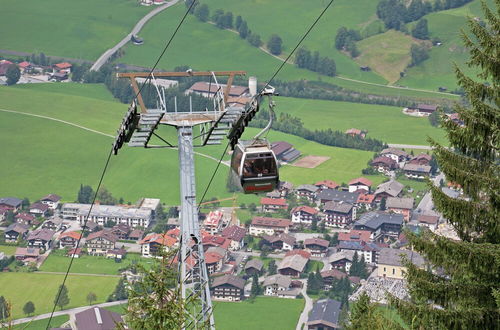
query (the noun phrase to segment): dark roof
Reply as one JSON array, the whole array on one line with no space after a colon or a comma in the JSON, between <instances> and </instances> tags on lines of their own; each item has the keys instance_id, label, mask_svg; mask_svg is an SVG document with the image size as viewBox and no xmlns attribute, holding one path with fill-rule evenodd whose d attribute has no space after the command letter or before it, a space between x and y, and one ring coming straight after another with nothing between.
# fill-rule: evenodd
<instances>
[{"instance_id":1,"label":"dark roof","mask_svg":"<svg viewBox=\"0 0 500 330\"><path fill-rule=\"evenodd\" d=\"M4 204L9 206L17 208L18 207L22 204L22 200L14 197L7 197L3 198L0 198L0 204Z\"/></svg>"},{"instance_id":2,"label":"dark roof","mask_svg":"<svg viewBox=\"0 0 500 330\"><path fill-rule=\"evenodd\" d=\"M100 307L93 307L86 310L75 315L77 328L80 329L107 330L115 329L117 323L123 322L121 315L115 312L112 312Z\"/></svg>"},{"instance_id":3,"label":"dark roof","mask_svg":"<svg viewBox=\"0 0 500 330\"><path fill-rule=\"evenodd\" d=\"M330 299L323 299L315 302L311 311L310 311L307 324L312 325L321 323L331 327L335 328L339 327L338 323L341 310L341 303L338 301Z\"/></svg>"},{"instance_id":4,"label":"dark roof","mask_svg":"<svg viewBox=\"0 0 500 330\"><path fill-rule=\"evenodd\" d=\"M38 202L31 204L29 208L30 210L33 209L39 209L43 211L44 212L48 210L49 208L49 206L45 204Z\"/></svg>"},{"instance_id":5,"label":"dark roof","mask_svg":"<svg viewBox=\"0 0 500 330\"><path fill-rule=\"evenodd\" d=\"M330 189L326 189L322 191L317 195L317 199L323 200L340 202L341 201L346 202L352 204L356 203L358 198L359 193L355 192L340 191L338 190Z\"/></svg>"},{"instance_id":6,"label":"dark roof","mask_svg":"<svg viewBox=\"0 0 500 330\"><path fill-rule=\"evenodd\" d=\"M14 231L20 234L24 233L28 231L28 227L22 224L17 223L13 223L7 227L5 231L6 233L10 231Z\"/></svg>"},{"instance_id":7,"label":"dark roof","mask_svg":"<svg viewBox=\"0 0 500 330\"><path fill-rule=\"evenodd\" d=\"M272 142L271 147L272 151L274 152L277 157L281 156L281 153L282 154L289 150L292 146L290 143L283 141Z\"/></svg>"},{"instance_id":8,"label":"dark roof","mask_svg":"<svg viewBox=\"0 0 500 330\"><path fill-rule=\"evenodd\" d=\"M45 228L41 229L39 229L34 231L30 233L27 239L28 240L39 240L50 241L55 233L55 232L49 229Z\"/></svg>"},{"instance_id":9,"label":"dark roof","mask_svg":"<svg viewBox=\"0 0 500 330\"><path fill-rule=\"evenodd\" d=\"M44 201L59 202L57 201L61 200L61 196L59 196L55 194L50 194L46 196L45 196L39 200Z\"/></svg>"},{"instance_id":10,"label":"dark roof","mask_svg":"<svg viewBox=\"0 0 500 330\"><path fill-rule=\"evenodd\" d=\"M373 243L374 242L355 241L341 241L338 246L339 251L340 250L344 250L363 251L379 251L380 249L377 244Z\"/></svg>"},{"instance_id":11,"label":"dark roof","mask_svg":"<svg viewBox=\"0 0 500 330\"><path fill-rule=\"evenodd\" d=\"M107 230L102 230L97 232L89 234L86 240L89 241L96 238L101 237L107 240L112 242L116 242L118 239L114 234Z\"/></svg>"},{"instance_id":12,"label":"dark roof","mask_svg":"<svg viewBox=\"0 0 500 330\"><path fill-rule=\"evenodd\" d=\"M317 245L322 246L326 248L328 248L329 244L329 241L323 239L317 238L309 238L304 240L304 246L311 245Z\"/></svg>"},{"instance_id":13,"label":"dark roof","mask_svg":"<svg viewBox=\"0 0 500 330\"><path fill-rule=\"evenodd\" d=\"M390 168L395 168L397 167L397 163L394 159L384 156L379 156L372 160L371 164L373 165L376 164L380 163L385 165L389 167Z\"/></svg>"},{"instance_id":14,"label":"dark roof","mask_svg":"<svg viewBox=\"0 0 500 330\"><path fill-rule=\"evenodd\" d=\"M438 216L428 215L418 215L417 220L421 223L433 224L437 224L439 220L439 218Z\"/></svg>"},{"instance_id":15,"label":"dark roof","mask_svg":"<svg viewBox=\"0 0 500 330\"><path fill-rule=\"evenodd\" d=\"M281 241L287 244L292 246L295 245L296 241L296 238L290 235L283 233L281 233L281 234L273 236L267 235L263 235L262 238L263 239L266 241L267 241L272 244L276 242Z\"/></svg>"},{"instance_id":16,"label":"dark roof","mask_svg":"<svg viewBox=\"0 0 500 330\"><path fill-rule=\"evenodd\" d=\"M382 248L379 254L378 264L382 264L396 266L402 266L402 262L401 255L405 255L407 259L418 267L422 267L424 264L424 260L421 255L416 252L409 250L405 250L386 248Z\"/></svg>"},{"instance_id":17,"label":"dark roof","mask_svg":"<svg viewBox=\"0 0 500 330\"><path fill-rule=\"evenodd\" d=\"M245 280L239 277L233 275L227 274L222 276L221 276L214 279L212 284L211 287L216 287L221 285L228 284L235 287L240 289L243 290L245 285Z\"/></svg>"},{"instance_id":18,"label":"dark roof","mask_svg":"<svg viewBox=\"0 0 500 330\"><path fill-rule=\"evenodd\" d=\"M391 214L383 212L370 212L362 215L360 219L354 223L354 228L357 229L360 227L364 227L368 228L372 230L376 230L377 229L384 224L391 224L402 225L404 217L402 214L397 214L393 213Z\"/></svg>"},{"instance_id":19,"label":"dark roof","mask_svg":"<svg viewBox=\"0 0 500 330\"><path fill-rule=\"evenodd\" d=\"M404 187L404 185L399 182L394 180L390 180L379 185L376 190L374 194L377 195L384 192L394 197L398 196L400 194Z\"/></svg>"},{"instance_id":20,"label":"dark roof","mask_svg":"<svg viewBox=\"0 0 500 330\"><path fill-rule=\"evenodd\" d=\"M254 268L258 270L259 271L261 271L263 266L263 261L259 259L252 259L248 261L245 266L245 270L252 268Z\"/></svg>"},{"instance_id":21,"label":"dark roof","mask_svg":"<svg viewBox=\"0 0 500 330\"><path fill-rule=\"evenodd\" d=\"M341 213L348 213L352 210L353 206L353 205L349 203L330 201L329 201L325 203L324 207L324 211L329 211Z\"/></svg>"},{"instance_id":22,"label":"dark roof","mask_svg":"<svg viewBox=\"0 0 500 330\"><path fill-rule=\"evenodd\" d=\"M301 154L302 153L298 150L293 148L283 154L281 157L284 161L290 162L293 161L298 158Z\"/></svg>"},{"instance_id":23,"label":"dark roof","mask_svg":"<svg viewBox=\"0 0 500 330\"><path fill-rule=\"evenodd\" d=\"M304 184L297 187L296 190L306 190L313 193L318 191L319 188L317 186L309 184Z\"/></svg>"},{"instance_id":24,"label":"dark roof","mask_svg":"<svg viewBox=\"0 0 500 330\"><path fill-rule=\"evenodd\" d=\"M234 225L227 227L222 231L221 235L226 238L229 239L236 241L240 241L245 237L246 233L246 229L235 225Z\"/></svg>"},{"instance_id":25,"label":"dark roof","mask_svg":"<svg viewBox=\"0 0 500 330\"><path fill-rule=\"evenodd\" d=\"M337 269L333 268L333 269L320 272L321 277L324 278L333 277L337 279L341 279L347 276L347 274Z\"/></svg>"},{"instance_id":26,"label":"dark roof","mask_svg":"<svg viewBox=\"0 0 500 330\"><path fill-rule=\"evenodd\" d=\"M424 173L430 173L431 169L431 166L427 165L411 164L405 164L404 168L402 169L405 171L417 172Z\"/></svg>"},{"instance_id":27,"label":"dark roof","mask_svg":"<svg viewBox=\"0 0 500 330\"><path fill-rule=\"evenodd\" d=\"M437 107L436 105L422 104L418 104L417 107L417 109L422 110L432 111L436 111Z\"/></svg>"}]
</instances>

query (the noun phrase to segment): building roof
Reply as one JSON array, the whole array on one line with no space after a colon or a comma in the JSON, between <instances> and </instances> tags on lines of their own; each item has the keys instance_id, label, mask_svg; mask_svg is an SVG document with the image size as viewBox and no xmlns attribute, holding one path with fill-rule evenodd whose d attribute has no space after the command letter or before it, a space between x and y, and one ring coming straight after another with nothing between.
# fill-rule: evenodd
<instances>
[{"instance_id":1,"label":"building roof","mask_svg":"<svg viewBox=\"0 0 500 330\"><path fill-rule=\"evenodd\" d=\"M427 111L435 111L437 110L437 106L436 105L422 104L418 104L417 107L417 109Z\"/></svg>"},{"instance_id":2,"label":"building roof","mask_svg":"<svg viewBox=\"0 0 500 330\"><path fill-rule=\"evenodd\" d=\"M334 269L323 271L320 274L322 278L332 277L337 279L341 279L348 276L347 275L347 274L337 269L333 268Z\"/></svg>"},{"instance_id":3,"label":"building roof","mask_svg":"<svg viewBox=\"0 0 500 330\"><path fill-rule=\"evenodd\" d=\"M317 238L309 238L304 240L304 246L311 245L317 245L321 246L325 248L328 248L329 244L329 241L323 239Z\"/></svg>"},{"instance_id":4,"label":"building roof","mask_svg":"<svg viewBox=\"0 0 500 330\"><path fill-rule=\"evenodd\" d=\"M260 204L263 205L270 205L286 207L288 205L286 199L282 198L273 198L263 197L262 199L261 197Z\"/></svg>"},{"instance_id":5,"label":"building roof","mask_svg":"<svg viewBox=\"0 0 500 330\"><path fill-rule=\"evenodd\" d=\"M245 285L245 280L239 277L233 275L227 274L222 276L221 276L214 279L211 286L213 288L221 285L228 284L240 289L243 290Z\"/></svg>"},{"instance_id":6,"label":"building roof","mask_svg":"<svg viewBox=\"0 0 500 330\"><path fill-rule=\"evenodd\" d=\"M406 152L402 150L397 148L390 147L381 151L380 155L389 154L393 154L399 157L406 157L410 156Z\"/></svg>"},{"instance_id":7,"label":"building roof","mask_svg":"<svg viewBox=\"0 0 500 330\"><path fill-rule=\"evenodd\" d=\"M437 224L439 220L439 218L438 216L430 215L426 215L420 214L422 215L418 215L417 219L420 223L433 224Z\"/></svg>"},{"instance_id":8,"label":"building roof","mask_svg":"<svg viewBox=\"0 0 500 330\"><path fill-rule=\"evenodd\" d=\"M349 181L349 185L355 185L360 184L365 185L369 187L373 184L369 179L362 177L358 177L360 178L353 179Z\"/></svg>"},{"instance_id":9,"label":"building roof","mask_svg":"<svg viewBox=\"0 0 500 330\"><path fill-rule=\"evenodd\" d=\"M245 270L252 268L254 268L258 270L259 271L261 271L264 264L262 260L255 258L248 261L245 266Z\"/></svg>"},{"instance_id":10,"label":"building roof","mask_svg":"<svg viewBox=\"0 0 500 330\"><path fill-rule=\"evenodd\" d=\"M317 183L316 181L315 186L326 186L326 187L331 189L335 189L340 186L339 184L331 180L323 180L318 182Z\"/></svg>"},{"instance_id":11,"label":"building roof","mask_svg":"<svg viewBox=\"0 0 500 330\"><path fill-rule=\"evenodd\" d=\"M354 229L347 233L343 232L339 232L338 236L338 240L341 241L362 241L369 242L370 240L371 232L366 230L354 230Z\"/></svg>"},{"instance_id":12,"label":"building roof","mask_svg":"<svg viewBox=\"0 0 500 330\"><path fill-rule=\"evenodd\" d=\"M297 249L293 249L293 250L286 252L285 257L296 255L299 255L307 259L310 259L311 257L311 253L305 250Z\"/></svg>"},{"instance_id":13,"label":"building roof","mask_svg":"<svg viewBox=\"0 0 500 330\"><path fill-rule=\"evenodd\" d=\"M362 130L354 128L351 128L347 130L346 129L345 134L351 134L360 135L362 132Z\"/></svg>"},{"instance_id":14,"label":"building roof","mask_svg":"<svg viewBox=\"0 0 500 330\"><path fill-rule=\"evenodd\" d=\"M107 240L113 242L113 243L117 241L118 239L115 235L108 230L102 230L97 232L89 234L87 238L86 239L87 242L94 239L99 238L99 237Z\"/></svg>"},{"instance_id":15,"label":"building roof","mask_svg":"<svg viewBox=\"0 0 500 330\"><path fill-rule=\"evenodd\" d=\"M69 231L71 232L66 232L62 233L59 237L59 240L65 237L69 237L74 239L77 240L81 238L81 234L77 232L73 231Z\"/></svg>"},{"instance_id":16,"label":"building roof","mask_svg":"<svg viewBox=\"0 0 500 330\"><path fill-rule=\"evenodd\" d=\"M290 268L296 271L301 272L303 271L308 261L308 259L303 257L303 256L296 254L297 255L286 256L280 263L278 267L278 270L287 269L285 268Z\"/></svg>"},{"instance_id":17,"label":"building roof","mask_svg":"<svg viewBox=\"0 0 500 330\"><path fill-rule=\"evenodd\" d=\"M286 219L277 218L263 217L254 217L252 220L251 225L254 226L261 226L268 227L283 228L288 227L291 225L291 221Z\"/></svg>"},{"instance_id":18,"label":"building roof","mask_svg":"<svg viewBox=\"0 0 500 330\"><path fill-rule=\"evenodd\" d=\"M313 215L317 214L319 211L314 208L313 208L309 206L298 206L291 210L291 212L292 214L296 212L304 212Z\"/></svg>"},{"instance_id":19,"label":"building roof","mask_svg":"<svg viewBox=\"0 0 500 330\"><path fill-rule=\"evenodd\" d=\"M206 233L202 233L202 243L205 247L205 245L214 246L219 246L225 249L226 249L230 246L231 242L232 241L224 237L216 235L211 235Z\"/></svg>"},{"instance_id":20,"label":"building roof","mask_svg":"<svg viewBox=\"0 0 500 330\"><path fill-rule=\"evenodd\" d=\"M48 194L40 199L40 201L44 201L57 202L60 200L61 200L62 197L55 194Z\"/></svg>"},{"instance_id":21,"label":"building roof","mask_svg":"<svg viewBox=\"0 0 500 330\"><path fill-rule=\"evenodd\" d=\"M395 197L399 195L403 189L404 185L395 180L391 180L383 183L378 186L374 194L377 195L381 193L386 193L393 197Z\"/></svg>"},{"instance_id":22,"label":"building roof","mask_svg":"<svg viewBox=\"0 0 500 330\"><path fill-rule=\"evenodd\" d=\"M206 93L215 93L218 91L218 87L216 84L202 81L193 84L189 89L190 90L195 92ZM229 92L229 96L236 97L240 96L248 91L248 87L232 85ZM226 85L222 84L219 84L222 90L222 93L225 93L226 89Z\"/></svg>"},{"instance_id":23,"label":"building roof","mask_svg":"<svg viewBox=\"0 0 500 330\"><path fill-rule=\"evenodd\" d=\"M304 184L297 187L296 190L306 190L310 192L315 193L317 190L318 192L318 187L314 185L308 184Z\"/></svg>"},{"instance_id":24,"label":"building roof","mask_svg":"<svg viewBox=\"0 0 500 330\"><path fill-rule=\"evenodd\" d=\"M232 225L227 227L222 231L221 235L226 238L231 240L240 242L245 236L246 234L246 229L235 225Z\"/></svg>"},{"instance_id":25,"label":"building roof","mask_svg":"<svg viewBox=\"0 0 500 330\"><path fill-rule=\"evenodd\" d=\"M153 210L153 211L157 209L161 203L160 199L154 198L143 198L139 200L139 203L137 203L140 209L148 209Z\"/></svg>"},{"instance_id":26,"label":"building roof","mask_svg":"<svg viewBox=\"0 0 500 330\"><path fill-rule=\"evenodd\" d=\"M428 174L431 170L431 166L427 165L412 164L408 163L409 164L405 164L403 168L404 171L408 171L424 173Z\"/></svg>"},{"instance_id":27,"label":"building roof","mask_svg":"<svg viewBox=\"0 0 500 330\"><path fill-rule=\"evenodd\" d=\"M207 265L217 263L222 259L223 259L223 255L222 257L219 253L212 251L208 251L204 253L205 261L205 262Z\"/></svg>"},{"instance_id":28,"label":"building roof","mask_svg":"<svg viewBox=\"0 0 500 330\"><path fill-rule=\"evenodd\" d=\"M112 217L133 218L146 219L151 218L153 210L146 208L130 208L121 206L113 205L94 205L90 214L91 217L101 216L104 217ZM62 208L71 208L78 209L78 215L86 217L89 213L90 208L91 204L65 203Z\"/></svg>"},{"instance_id":29,"label":"building roof","mask_svg":"<svg viewBox=\"0 0 500 330\"><path fill-rule=\"evenodd\" d=\"M397 163L394 159L384 156L381 156L374 158L371 162L372 165L378 164L382 164L390 168L396 168L397 164Z\"/></svg>"},{"instance_id":30,"label":"building roof","mask_svg":"<svg viewBox=\"0 0 500 330\"><path fill-rule=\"evenodd\" d=\"M26 68L32 65L30 64L32 63L25 61L21 62L17 65L22 68Z\"/></svg>"},{"instance_id":31,"label":"building roof","mask_svg":"<svg viewBox=\"0 0 500 330\"><path fill-rule=\"evenodd\" d=\"M280 233L282 234L272 236L270 235L263 235L262 238L272 244L276 242L282 241L282 242L292 246L294 246L296 242L296 238L290 235L284 233Z\"/></svg>"},{"instance_id":32,"label":"building roof","mask_svg":"<svg viewBox=\"0 0 500 330\"><path fill-rule=\"evenodd\" d=\"M40 250L39 248L35 248L27 247L28 248L21 247L17 247L16 249L15 256L21 256L34 257L38 257L40 254Z\"/></svg>"},{"instance_id":33,"label":"building roof","mask_svg":"<svg viewBox=\"0 0 500 330\"><path fill-rule=\"evenodd\" d=\"M20 234L26 233L28 231L28 227L22 224L16 223L12 223L12 224L8 226L5 230L5 232L14 231Z\"/></svg>"},{"instance_id":34,"label":"building roof","mask_svg":"<svg viewBox=\"0 0 500 330\"><path fill-rule=\"evenodd\" d=\"M357 192L352 192L342 191L331 189L324 189L326 190L322 190L318 195L317 198L323 201L334 201L339 202L341 201L352 204L356 203L359 193Z\"/></svg>"},{"instance_id":35,"label":"building roof","mask_svg":"<svg viewBox=\"0 0 500 330\"><path fill-rule=\"evenodd\" d=\"M307 325L323 324L332 328L339 328L339 318L341 311L341 303L335 300L331 299L322 299L315 302L312 309L309 313Z\"/></svg>"},{"instance_id":36,"label":"building roof","mask_svg":"<svg viewBox=\"0 0 500 330\"><path fill-rule=\"evenodd\" d=\"M404 250L388 248L382 248L379 253L378 264L388 265L395 266L402 266L402 262L401 255L405 255L409 261L410 261L414 264L419 267L423 266L425 262L421 255L414 251L408 250Z\"/></svg>"},{"instance_id":37,"label":"building roof","mask_svg":"<svg viewBox=\"0 0 500 330\"><path fill-rule=\"evenodd\" d=\"M163 234L151 233L147 235L137 243L141 245L155 243L166 246L170 247L176 244L178 239L167 234Z\"/></svg>"},{"instance_id":38,"label":"building roof","mask_svg":"<svg viewBox=\"0 0 500 330\"><path fill-rule=\"evenodd\" d=\"M0 198L0 204L4 204L15 208L19 207L22 203L22 200L14 197L3 197L5 198Z\"/></svg>"},{"instance_id":39,"label":"building roof","mask_svg":"<svg viewBox=\"0 0 500 330\"><path fill-rule=\"evenodd\" d=\"M131 231L128 236L132 239L141 239L143 237L144 233L144 231L139 229L135 229Z\"/></svg>"},{"instance_id":40,"label":"building roof","mask_svg":"<svg viewBox=\"0 0 500 330\"><path fill-rule=\"evenodd\" d=\"M399 198L397 197L389 197L386 202L386 206L387 208L406 209L413 209L414 199L410 197Z\"/></svg>"},{"instance_id":41,"label":"building roof","mask_svg":"<svg viewBox=\"0 0 500 330\"><path fill-rule=\"evenodd\" d=\"M53 66L57 67L59 69L65 69L70 68L73 66L70 63L66 62L61 62L63 63L58 63Z\"/></svg>"},{"instance_id":42,"label":"building roof","mask_svg":"<svg viewBox=\"0 0 500 330\"><path fill-rule=\"evenodd\" d=\"M417 155L412 158L411 160L422 160L431 161L432 157L431 155L425 153L421 153Z\"/></svg>"},{"instance_id":43,"label":"building roof","mask_svg":"<svg viewBox=\"0 0 500 330\"><path fill-rule=\"evenodd\" d=\"M223 216L223 212L221 211L215 210L217 211L211 211L206 218L204 222L204 226L211 226L218 227L219 225L222 221Z\"/></svg>"},{"instance_id":44,"label":"building roof","mask_svg":"<svg viewBox=\"0 0 500 330\"><path fill-rule=\"evenodd\" d=\"M38 209L42 211L43 212L47 211L49 208L49 206L45 204L38 202L31 204L29 208L30 210L34 209Z\"/></svg>"},{"instance_id":45,"label":"building roof","mask_svg":"<svg viewBox=\"0 0 500 330\"><path fill-rule=\"evenodd\" d=\"M55 233L56 232L46 228L42 228L44 229L39 229L31 232L28 237L27 240L39 240L50 241L54 235Z\"/></svg>"},{"instance_id":46,"label":"building roof","mask_svg":"<svg viewBox=\"0 0 500 330\"><path fill-rule=\"evenodd\" d=\"M21 219L27 221L31 221L35 219L35 216L31 215L33 214L25 213L20 213L15 216L16 219Z\"/></svg>"},{"instance_id":47,"label":"building roof","mask_svg":"<svg viewBox=\"0 0 500 330\"><path fill-rule=\"evenodd\" d=\"M375 198L375 196L374 194L370 194L360 193L356 202L356 203L363 204L372 204Z\"/></svg>"},{"instance_id":48,"label":"building roof","mask_svg":"<svg viewBox=\"0 0 500 330\"><path fill-rule=\"evenodd\" d=\"M371 242L359 241L341 241L338 246L338 249L344 250L363 251L379 251L380 247L375 243Z\"/></svg>"},{"instance_id":49,"label":"building roof","mask_svg":"<svg viewBox=\"0 0 500 330\"><path fill-rule=\"evenodd\" d=\"M379 212L372 211L362 215L361 218L354 223L354 228L361 227L365 227L373 231L377 230L381 226L384 224L389 224L402 225L404 217L402 214Z\"/></svg>"},{"instance_id":50,"label":"building roof","mask_svg":"<svg viewBox=\"0 0 500 330\"><path fill-rule=\"evenodd\" d=\"M116 324L124 322L121 315L115 312L109 311L103 308L99 307L91 307L75 315L77 328L80 329L107 330L116 329Z\"/></svg>"},{"instance_id":51,"label":"building roof","mask_svg":"<svg viewBox=\"0 0 500 330\"><path fill-rule=\"evenodd\" d=\"M284 153L293 147L290 143L283 141L278 141L276 142L272 142L271 144L271 148L277 157Z\"/></svg>"},{"instance_id":52,"label":"building roof","mask_svg":"<svg viewBox=\"0 0 500 330\"><path fill-rule=\"evenodd\" d=\"M337 252L329 256L329 263L331 263L339 261L345 259L352 261L355 253L353 250L344 250L346 251Z\"/></svg>"},{"instance_id":53,"label":"building roof","mask_svg":"<svg viewBox=\"0 0 500 330\"><path fill-rule=\"evenodd\" d=\"M333 201L330 201L326 202L323 208L324 211L329 211L334 212L343 213L347 214L348 213L352 210L353 206L352 204L343 202L342 201L338 202Z\"/></svg>"},{"instance_id":54,"label":"building roof","mask_svg":"<svg viewBox=\"0 0 500 330\"><path fill-rule=\"evenodd\" d=\"M290 277L279 274L275 274L265 278L264 281L263 285L264 287L277 284L280 287L289 288L292 282L291 278Z\"/></svg>"}]
</instances>

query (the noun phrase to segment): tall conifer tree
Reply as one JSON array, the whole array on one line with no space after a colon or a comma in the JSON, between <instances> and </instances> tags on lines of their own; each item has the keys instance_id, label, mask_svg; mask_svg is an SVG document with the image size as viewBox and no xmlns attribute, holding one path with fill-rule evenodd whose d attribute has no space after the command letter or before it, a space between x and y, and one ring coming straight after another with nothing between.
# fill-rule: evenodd
<instances>
[{"instance_id":1,"label":"tall conifer tree","mask_svg":"<svg viewBox=\"0 0 500 330\"><path fill-rule=\"evenodd\" d=\"M469 106L456 105L456 111L465 125L459 125L450 120L442 120L452 148L447 148L431 140L440 167L448 180L461 186L466 197L457 199L446 196L437 186L430 187L436 208L452 224L461 241L456 241L428 232L419 235L409 234L408 238L413 248L424 255L435 270L442 270L445 274L438 274L417 268L408 263L407 279L412 299L408 302L392 298L393 303L405 321L414 328L431 329L493 329L498 327L500 320L500 170L499 162L500 132L500 0L495 0L496 12L489 9L486 4L482 4L486 24L477 20L469 19L470 36L462 32L463 42L470 52L469 66L479 68L478 79L467 77L459 67L455 67L458 83L466 93Z\"/></svg>"}]
</instances>

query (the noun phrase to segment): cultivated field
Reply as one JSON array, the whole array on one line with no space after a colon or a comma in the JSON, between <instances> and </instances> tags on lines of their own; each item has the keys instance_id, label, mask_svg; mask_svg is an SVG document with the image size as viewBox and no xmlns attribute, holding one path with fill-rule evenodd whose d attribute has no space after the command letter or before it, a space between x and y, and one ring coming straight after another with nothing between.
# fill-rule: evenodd
<instances>
[{"instance_id":1,"label":"cultivated field","mask_svg":"<svg viewBox=\"0 0 500 330\"><path fill-rule=\"evenodd\" d=\"M12 314L13 318L20 318L24 317L22 309L26 302L31 301L35 304L36 314L49 313L52 309L56 293L63 280L64 275L54 274L22 273L2 273L0 276L0 283L1 293L12 305ZM119 279L114 277L94 276L80 276L70 275L66 283L68 290L70 301L69 305L65 306L65 309L87 305L86 297L89 292L94 292L97 296L97 303L105 302L114 289Z\"/></svg>"},{"instance_id":2,"label":"cultivated field","mask_svg":"<svg viewBox=\"0 0 500 330\"><path fill-rule=\"evenodd\" d=\"M60 56L80 59L95 60L106 50L114 45L129 33L138 20L152 8L141 6L134 0L89 0L85 1L69 0L46 0L42 1L32 0L21 1L5 0L2 3L2 20L0 20L0 31L11 31L0 36L0 49L32 53L43 52L47 55ZM16 26L22 26L22 28L12 29Z\"/></svg>"},{"instance_id":3,"label":"cultivated field","mask_svg":"<svg viewBox=\"0 0 500 330\"><path fill-rule=\"evenodd\" d=\"M293 166L301 167L306 168L314 168L321 164L329 159L329 157L321 156L308 155L308 156L303 157L295 162L294 161Z\"/></svg>"}]
</instances>

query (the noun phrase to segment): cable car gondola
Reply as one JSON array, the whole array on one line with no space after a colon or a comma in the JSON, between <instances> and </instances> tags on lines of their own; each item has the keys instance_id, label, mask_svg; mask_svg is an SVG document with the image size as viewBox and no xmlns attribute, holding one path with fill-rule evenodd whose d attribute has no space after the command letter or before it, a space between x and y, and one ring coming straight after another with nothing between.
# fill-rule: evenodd
<instances>
[{"instance_id":1,"label":"cable car gondola","mask_svg":"<svg viewBox=\"0 0 500 330\"><path fill-rule=\"evenodd\" d=\"M271 100L271 96L273 92L266 92L270 99L269 105L270 119L268 125L251 140L239 140L234 149L231 161L231 170L234 176L238 179L242 189L245 194L256 193L263 193L273 191L277 186L279 182L279 175L277 158L272 150L268 140L259 138L271 128L274 116L273 108L274 104Z\"/></svg>"}]
</instances>

